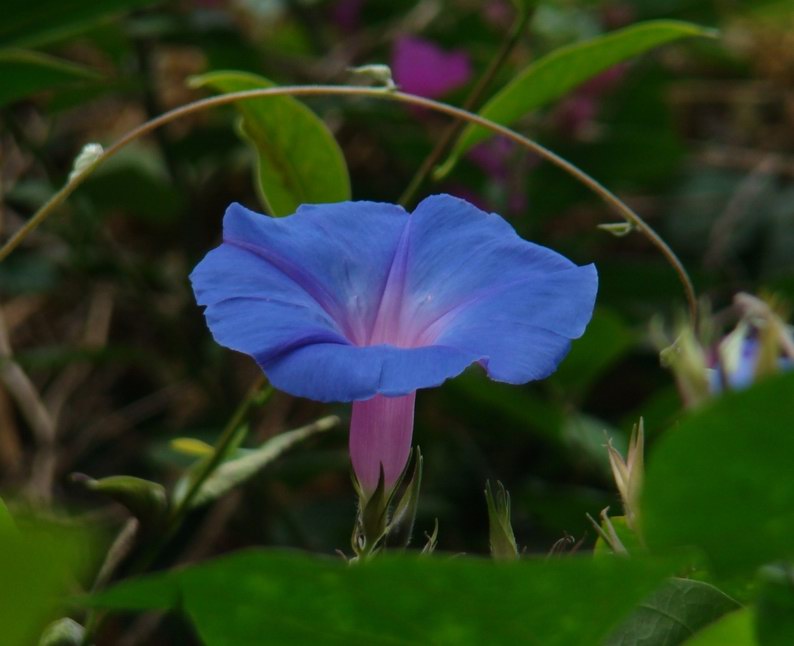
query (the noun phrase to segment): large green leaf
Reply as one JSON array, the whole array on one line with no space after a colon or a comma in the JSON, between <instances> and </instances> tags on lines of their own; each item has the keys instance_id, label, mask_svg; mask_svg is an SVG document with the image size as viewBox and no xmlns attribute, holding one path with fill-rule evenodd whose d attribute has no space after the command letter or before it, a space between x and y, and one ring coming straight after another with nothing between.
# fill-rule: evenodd
<instances>
[{"instance_id":1,"label":"large green leaf","mask_svg":"<svg viewBox=\"0 0 794 646\"><path fill-rule=\"evenodd\" d=\"M484 117L503 125L511 125L527 114L563 96L578 85L617 64L663 44L686 37L714 35L714 31L691 23L667 20L642 22L589 40L558 49L529 65L489 100L478 113ZM469 125L462 133L448 159L438 171L438 175L446 175L462 155L474 145L490 136L490 132L479 126Z\"/></svg>"},{"instance_id":2,"label":"large green leaf","mask_svg":"<svg viewBox=\"0 0 794 646\"><path fill-rule=\"evenodd\" d=\"M0 46L14 45L28 47L42 45L66 38L89 28L99 23L138 8L153 4L158 0L35 0L2 0L2 20L0 20Z\"/></svg>"},{"instance_id":3,"label":"large green leaf","mask_svg":"<svg viewBox=\"0 0 794 646\"><path fill-rule=\"evenodd\" d=\"M753 614L751 608L744 608L725 615L720 619L704 628L685 642L683 646L759 646L753 631Z\"/></svg>"},{"instance_id":4,"label":"large green leaf","mask_svg":"<svg viewBox=\"0 0 794 646\"><path fill-rule=\"evenodd\" d=\"M536 644L545 646L596 645L643 598L661 583L671 564L614 558L590 559L529 560L501 563L466 557L451 558L384 555L368 563L347 566L342 560L284 551L247 551L187 569L124 583L90 600L97 606L119 609L183 608L208 646L306 643L341 644Z\"/></svg>"},{"instance_id":5,"label":"large green leaf","mask_svg":"<svg viewBox=\"0 0 794 646\"><path fill-rule=\"evenodd\" d=\"M560 386L568 396L583 396L600 375L626 354L635 342L635 335L627 326L618 315L608 309L598 308L581 339L574 341L571 351L551 378L551 382Z\"/></svg>"},{"instance_id":6,"label":"large green leaf","mask_svg":"<svg viewBox=\"0 0 794 646\"><path fill-rule=\"evenodd\" d=\"M74 578L85 564L84 553L85 534L75 530L18 519L16 526L7 519L0 523L0 571L2 578L2 587L0 591L0 642L5 646L25 646L35 643L48 622L56 618L60 606L64 605L64 596L67 590L74 585Z\"/></svg>"},{"instance_id":7,"label":"large green leaf","mask_svg":"<svg viewBox=\"0 0 794 646\"><path fill-rule=\"evenodd\" d=\"M646 539L652 548L662 549L685 545L700 547L717 572L727 575L749 572L765 562L794 558L794 470L794 434L791 427L794 416L794 374L786 374L768 380L743 392L726 394L685 419L658 442L650 456L646 478L642 509Z\"/></svg>"},{"instance_id":8,"label":"large green leaf","mask_svg":"<svg viewBox=\"0 0 794 646\"><path fill-rule=\"evenodd\" d=\"M241 132L257 153L257 187L266 210L274 216L291 215L301 204L345 201L350 198L350 182L347 168L341 149L323 122L308 108L294 98L285 96L236 102L236 106L242 116ZM227 93L275 86L271 81L250 73L231 71L219 71L192 78L191 84L196 87L208 87L222 93Z\"/></svg>"},{"instance_id":9,"label":"large green leaf","mask_svg":"<svg viewBox=\"0 0 794 646\"><path fill-rule=\"evenodd\" d=\"M26 98L38 92L86 80L99 78L98 74L88 68L38 52L18 49L0 50L0 77L3 81L0 85L0 107L21 99Z\"/></svg>"},{"instance_id":10,"label":"large green leaf","mask_svg":"<svg viewBox=\"0 0 794 646\"><path fill-rule=\"evenodd\" d=\"M759 574L760 583L758 593L756 619L756 632L760 646L791 646L794 642L794 565L787 563L762 568Z\"/></svg>"},{"instance_id":11,"label":"large green leaf","mask_svg":"<svg viewBox=\"0 0 794 646\"><path fill-rule=\"evenodd\" d=\"M699 630L729 612L739 609L739 604L712 585L699 581L675 578L666 582L637 608L628 619L605 643L609 646L677 646L693 635Z\"/></svg>"}]
</instances>

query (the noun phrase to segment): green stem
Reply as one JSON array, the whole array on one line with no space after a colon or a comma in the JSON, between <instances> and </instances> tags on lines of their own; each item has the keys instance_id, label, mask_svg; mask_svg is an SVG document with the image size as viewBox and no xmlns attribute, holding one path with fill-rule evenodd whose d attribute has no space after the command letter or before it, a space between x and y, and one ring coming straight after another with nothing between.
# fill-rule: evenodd
<instances>
[{"instance_id":1,"label":"green stem","mask_svg":"<svg viewBox=\"0 0 794 646\"><path fill-rule=\"evenodd\" d=\"M277 96L320 96L324 95L369 97L377 99L398 101L439 112L481 126L518 144L554 164L590 189L649 240L666 259L678 275L684 290L692 323L696 326L698 305L693 285L681 261L659 235L633 210L599 182L577 167L535 141L523 136L508 128L481 116L447 104L414 95L378 88L324 85L286 86L235 92L206 98L174 109L130 131L102 153L89 167L74 177L22 226L0 250L0 263L72 193L98 165L114 155L132 141L182 117L214 107L231 104L238 101Z\"/></svg>"},{"instance_id":2,"label":"green stem","mask_svg":"<svg viewBox=\"0 0 794 646\"><path fill-rule=\"evenodd\" d=\"M493 79L508 57L524 32L531 17L531 12L522 4L508 35L487 68L463 103L462 108L468 111L476 109ZM463 130L466 122L462 120L455 120L447 127L409 183L399 200L400 204L406 207L413 202L417 193L443 155L450 149L451 145Z\"/></svg>"},{"instance_id":3,"label":"green stem","mask_svg":"<svg viewBox=\"0 0 794 646\"><path fill-rule=\"evenodd\" d=\"M147 570L177 532L191 508L191 504L203 485L221 463L225 454L237 431L254 405L263 403L273 391L272 387L262 390L266 378L260 374L251 386L247 394L230 417L214 446L212 455L205 465L192 482L186 494L172 512L162 536L130 566L128 574L138 574ZM91 610L88 615L85 624L85 634L82 645L88 646L100 627L107 613Z\"/></svg>"},{"instance_id":4,"label":"green stem","mask_svg":"<svg viewBox=\"0 0 794 646\"><path fill-rule=\"evenodd\" d=\"M165 536L166 541L178 529L182 521L189 511L192 503L206 481L221 463L229 446L246 417L253 406L263 404L272 394L273 388L269 387L262 392L262 387L265 382L265 375L260 375L251 386L247 394L232 415L215 444L212 454L202 470L196 476L187 492L173 512Z\"/></svg>"}]
</instances>

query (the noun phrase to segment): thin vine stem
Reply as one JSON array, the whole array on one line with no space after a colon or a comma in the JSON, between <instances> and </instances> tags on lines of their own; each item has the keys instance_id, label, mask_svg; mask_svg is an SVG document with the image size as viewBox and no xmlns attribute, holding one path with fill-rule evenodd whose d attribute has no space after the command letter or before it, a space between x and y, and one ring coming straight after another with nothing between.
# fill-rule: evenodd
<instances>
[{"instance_id":1,"label":"thin vine stem","mask_svg":"<svg viewBox=\"0 0 794 646\"><path fill-rule=\"evenodd\" d=\"M554 164L591 190L650 241L665 258L675 271L683 287L693 325L697 324L698 305L694 287L683 265L669 245L633 210L608 189L588 174L539 143L493 121L463 109L430 99L385 88L325 85L307 85L303 86L285 86L236 92L205 98L171 110L141 125L124 135L102 153L86 169L75 175L0 248L0 263L65 200L86 178L98 166L133 141L167 124L186 116L215 107L232 104L239 101L278 96L352 96L397 101L429 109L485 128L496 134L501 135Z\"/></svg>"},{"instance_id":2,"label":"thin vine stem","mask_svg":"<svg viewBox=\"0 0 794 646\"><path fill-rule=\"evenodd\" d=\"M533 11L521 3L515 19L507 36L504 40L499 50L462 104L462 109L469 111L476 110L494 78L518 43L529 22ZM424 160L399 199L399 204L406 207L411 203L437 163L461 133L466 122L462 120L455 120L446 128L436 142L431 151Z\"/></svg>"}]
</instances>

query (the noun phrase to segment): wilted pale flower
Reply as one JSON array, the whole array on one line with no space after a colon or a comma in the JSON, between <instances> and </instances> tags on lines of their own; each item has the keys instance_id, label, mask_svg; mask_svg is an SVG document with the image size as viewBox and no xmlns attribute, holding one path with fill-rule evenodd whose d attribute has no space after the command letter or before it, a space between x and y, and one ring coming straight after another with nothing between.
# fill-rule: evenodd
<instances>
[{"instance_id":1,"label":"wilted pale flower","mask_svg":"<svg viewBox=\"0 0 794 646\"><path fill-rule=\"evenodd\" d=\"M726 390L741 390L751 385L758 379L794 367L794 336L780 315L775 311L775 307L763 300L748 294L740 293L735 297L735 303L743 312L743 317L732 332L723 338L717 346L714 355L713 365L709 370L710 385L712 392L717 393Z\"/></svg>"},{"instance_id":2,"label":"wilted pale flower","mask_svg":"<svg viewBox=\"0 0 794 646\"><path fill-rule=\"evenodd\" d=\"M630 439L627 455L625 460L618 450L614 448L610 439L607 446L610 464L614 479L623 503L627 524L634 529L639 508L639 501L644 475L644 422L641 417L638 424L634 426Z\"/></svg>"},{"instance_id":3,"label":"wilted pale flower","mask_svg":"<svg viewBox=\"0 0 794 646\"><path fill-rule=\"evenodd\" d=\"M391 65L396 82L402 91L430 98L438 98L453 90L466 84L471 77L471 67L468 55L462 50L446 52L430 41L412 36L402 36L395 42Z\"/></svg>"},{"instance_id":4,"label":"wilted pale flower","mask_svg":"<svg viewBox=\"0 0 794 646\"><path fill-rule=\"evenodd\" d=\"M394 486L406 463L410 450L416 389L436 386L478 362L494 380L517 384L549 376L568 351L572 339L581 335L590 319L598 284L594 265L579 267L557 253L521 239L505 220L446 194L426 198L411 215L397 205L368 202L304 205L294 215L274 220L233 203L225 215L223 242L200 262L191 277L198 303L205 306L207 322L218 343L254 357L275 387L295 395L322 401L354 401L350 433L351 463L366 496L375 490L382 467L386 488Z\"/></svg>"}]
</instances>

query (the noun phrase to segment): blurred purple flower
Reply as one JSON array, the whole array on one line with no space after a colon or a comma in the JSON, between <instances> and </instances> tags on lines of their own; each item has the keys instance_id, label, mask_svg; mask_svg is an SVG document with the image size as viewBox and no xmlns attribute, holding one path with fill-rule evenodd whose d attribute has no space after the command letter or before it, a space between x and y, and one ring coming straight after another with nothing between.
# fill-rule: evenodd
<instances>
[{"instance_id":1,"label":"blurred purple flower","mask_svg":"<svg viewBox=\"0 0 794 646\"><path fill-rule=\"evenodd\" d=\"M356 31L360 25L361 15L365 0L338 0L331 6L330 13L330 17L332 22L343 31L348 32Z\"/></svg>"},{"instance_id":2,"label":"blurred purple flower","mask_svg":"<svg viewBox=\"0 0 794 646\"><path fill-rule=\"evenodd\" d=\"M209 327L217 343L253 356L275 387L295 395L322 401L354 401L350 433L351 461L362 490L368 495L375 489L382 466L387 489L393 486L405 466L410 450L416 389L436 386L478 362L494 380L518 384L550 375L590 320L598 284L594 265L579 267L550 249L522 240L505 220L446 194L428 197L410 215L398 206L384 203L354 202L301 206L293 216L276 219L260 215L233 203L225 213L223 244L209 252L190 275L198 304L203 305Z\"/></svg>"},{"instance_id":3,"label":"blurred purple flower","mask_svg":"<svg viewBox=\"0 0 794 646\"><path fill-rule=\"evenodd\" d=\"M411 36L404 36L397 39L394 47L391 66L395 81L403 91L429 98L438 98L453 90L466 84L471 77L471 65L467 54L463 51L446 52L430 41Z\"/></svg>"},{"instance_id":4,"label":"blurred purple flower","mask_svg":"<svg viewBox=\"0 0 794 646\"><path fill-rule=\"evenodd\" d=\"M576 135L582 133L593 121L597 115L603 98L620 83L626 74L627 66L623 64L618 64L590 79L579 87L559 105L556 111L556 121L560 130Z\"/></svg>"}]
</instances>

